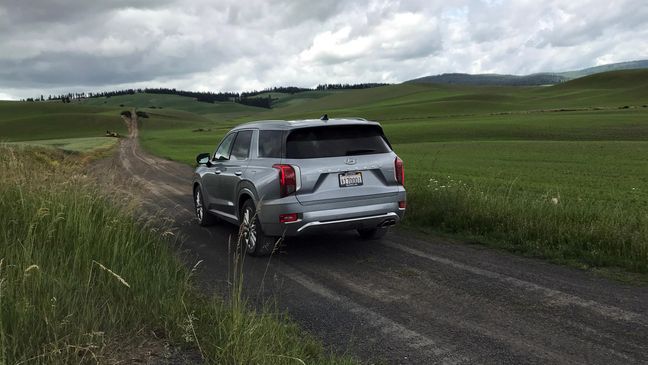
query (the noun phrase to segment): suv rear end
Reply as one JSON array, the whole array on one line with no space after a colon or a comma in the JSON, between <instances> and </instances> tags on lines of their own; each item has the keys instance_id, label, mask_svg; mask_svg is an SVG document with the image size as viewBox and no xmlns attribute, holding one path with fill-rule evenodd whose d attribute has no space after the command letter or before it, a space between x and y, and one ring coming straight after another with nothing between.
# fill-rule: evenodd
<instances>
[{"instance_id":1,"label":"suv rear end","mask_svg":"<svg viewBox=\"0 0 648 365\"><path fill-rule=\"evenodd\" d=\"M378 123L355 121L340 121L333 120L312 125L312 122L300 127L299 123L282 133L282 157L279 163L274 165L278 174L279 197L264 200L259 216L264 232L270 235L285 235L290 236L329 230L357 229L366 237L383 235L388 226L395 224L403 217L405 206L404 172L402 162L392 150Z\"/></svg>"}]
</instances>

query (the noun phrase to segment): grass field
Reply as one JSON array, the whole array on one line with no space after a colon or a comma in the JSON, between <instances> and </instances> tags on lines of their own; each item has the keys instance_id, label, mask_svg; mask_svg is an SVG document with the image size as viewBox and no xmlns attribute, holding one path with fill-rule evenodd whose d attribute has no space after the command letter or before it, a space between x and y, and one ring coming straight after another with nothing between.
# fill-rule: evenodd
<instances>
[{"instance_id":1,"label":"grass field","mask_svg":"<svg viewBox=\"0 0 648 365\"><path fill-rule=\"evenodd\" d=\"M221 136L232 126L249 120L311 118L327 113L332 117L358 116L381 121L396 151L406 162L409 209L406 224L417 229L436 230L467 236L482 242L524 253L573 263L580 266L619 266L632 271L648 272L648 216L648 162L648 73L645 69L599 74L551 87L489 87L403 84L363 90L344 91L300 99L299 94L291 95L292 102L277 102L272 110L261 110L251 115L195 120L186 119L170 128L152 118L146 122L142 135L143 146L156 154L192 164L198 151L213 151ZM206 132L191 132L202 127Z\"/></svg>"},{"instance_id":2,"label":"grass field","mask_svg":"<svg viewBox=\"0 0 648 365\"><path fill-rule=\"evenodd\" d=\"M55 139L37 140L33 140L17 142L9 142L6 144L11 145L27 147L33 146L54 148L71 152L90 152L95 150L108 149L116 145L118 141L118 138L106 137L81 137L79 138Z\"/></svg>"},{"instance_id":3,"label":"grass field","mask_svg":"<svg viewBox=\"0 0 648 365\"><path fill-rule=\"evenodd\" d=\"M230 113L247 114L256 112L258 108L248 106L241 104L230 102L219 102L211 103L197 102L193 98L173 95L158 94L138 93L139 94L114 96L107 98L93 98L87 99L82 103L85 105L94 106L117 107L124 108L135 107L153 109L171 109L180 110L202 115L207 114L223 114Z\"/></svg>"},{"instance_id":4,"label":"grass field","mask_svg":"<svg viewBox=\"0 0 648 365\"><path fill-rule=\"evenodd\" d=\"M106 130L116 131L123 134L127 132L125 124L119 117L119 109L107 107L100 107L72 104L41 102L12 102L0 101L0 141L17 141L72 138L89 137L99 137L104 136Z\"/></svg>"},{"instance_id":5,"label":"grass field","mask_svg":"<svg viewBox=\"0 0 648 365\"><path fill-rule=\"evenodd\" d=\"M550 87L496 87L402 84L369 89L280 95L273 109L248 108L237 110L202 104L189 99L168 100L165 109L144 109L151 117L142 121L141 140L144 147L157 155L192 164L197 153L213 151L223 134L234 125L251 120L274 119L316 118L325 113L332 117L356 116L380 121L396 150L405 160L410 204L405 224L418 229L441 231L466 236L515 251L588 266L618 266L635 271L648 272L648 235L645 230L648 201L648 96L648 70L631 70L598 74ZM132 105L151 106L150 96L141 95L145 102L134 99Z\"/></svg>"},{"instance_id":6,"label":"grass field","mask_svg":"<svg viewBox=\"0 0 648 365\"><path fill-rule=\"evenodd\" d=\"M38 150L16 149L0 145L0 308L0 364L148 363L147 352L153 352L161 363L183 363L183 357L215 364L285 364L287 358L296 363L351 364L353 360L325 355L322 346L281 315L266 311L250 311L241 298L240 287L235 285L229 300L203 297L194 286L191 272L176 257L172 246L162 240L168 235L134 216L132 198L117 199L85 175L81 156L48 149ZM242 282L234 271L234 282Z\"/></svg>"}]
</instances>

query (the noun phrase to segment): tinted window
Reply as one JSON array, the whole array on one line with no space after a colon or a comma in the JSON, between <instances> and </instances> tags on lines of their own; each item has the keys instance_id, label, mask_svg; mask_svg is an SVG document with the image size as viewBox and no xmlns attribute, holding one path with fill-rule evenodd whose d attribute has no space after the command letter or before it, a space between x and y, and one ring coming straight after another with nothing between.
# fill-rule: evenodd
<instances>
[{"instance_id":1,"label":"tinted window","mask_svg":"<svg viewBox=\"0 0 648 365\"><path fill-rule=\"evenodd\" d=\"M230 156L230 152L232 143L236 134L237 133L232 133L224 138L214 155L214 160L228 160Z\"/></svg>"},{"instance_id":2,"label":"tinted window","mask_svg":"<svg viewBox=\"0 0 648 365\"><path fill-rule=\"evenodd\" d=\"M246 160L249 156L250 145L252 136L252 131L243 131L239 132L233 145L230 160Z\"/></svg>"},{"instance_id":3,"label":"tinted window","mask_svg":"<svg viewBox=\"0 0 648 365\"><path fill-rule=\"evenodd\" d=\"M282 153L282 141L283 131L263 130L259 132L259 157L267 157L280 158Z\"/></svg>"},{"instance_id":4,"label":"tinted window","mask_svg":"<svg viewBox=\"0 0 648 365\"><path fill-rule=\"evenodd\" d=\"M348 126L320 127L303 128L292 131L287 139L286 146L286 158L308 158L329 157L346 156L366 154L384 153L391 151L383 136L380 128L375 126L352 125Z\"/></svg>"}]
</instances>

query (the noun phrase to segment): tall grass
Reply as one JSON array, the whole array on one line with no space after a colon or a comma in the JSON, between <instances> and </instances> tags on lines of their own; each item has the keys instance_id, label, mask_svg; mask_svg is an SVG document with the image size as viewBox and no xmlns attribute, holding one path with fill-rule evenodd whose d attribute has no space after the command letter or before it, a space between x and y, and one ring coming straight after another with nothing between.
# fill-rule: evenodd
<instances>
[{"instance_id":1,"label":"tall grass","mask_svg":"<svg viewBox=\"0 0 648 365\"><path fill-rule=\"evenodd\" d=\"M162 349L171 347L214 364L282 363L347 363L351 360L326 356L318 343L281 315L250 310L238 291L229 301L201 296L193 287L192 275L174 255L169 245L161 240L162 232L134 218L130 207L105 196L83 171L78 158L50 150L38 151L18 150L0 146L0 290L0 364L18 364L109 363L138 357L138 345L144 341L159 343Z\"/></svg>"},{"instance_id":2,"label":"tall grass","mask_svg":"<svg viewBox=\"0 0 648 365\"><path fill-rule=\"evenodd\" d=\"M542 196L536 196L518 191L512 193L513 183L485 190L472 184L438 176L426 181L419 179L408 185L408 215L406 221L410 226L430 228L446 232L472 236L480 241L521 253L572 263L587 267L614 266L637 272L648 272L648 211L623 205L581 200L563 196L558 193L549 193Z\"/></svg>"}]
</instances>

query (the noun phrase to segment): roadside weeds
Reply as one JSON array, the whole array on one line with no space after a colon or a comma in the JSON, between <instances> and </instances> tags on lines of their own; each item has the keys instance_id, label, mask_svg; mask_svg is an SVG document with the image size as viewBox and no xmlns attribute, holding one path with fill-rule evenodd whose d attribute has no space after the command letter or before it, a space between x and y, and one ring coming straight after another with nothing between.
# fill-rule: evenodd
<instances>
[{"instance_id":1,"label":"roadside weeds","mask_svg":"<svg viewBox=\"0 0 648 365\"><path fill-rule=\"evenodd\" d=\"M631 273L648 274L648 215L644 212L622 206L612 206L592 201L571 200L556 193L538 197L517 193L511 195L511 184L493 189L482 190L468 183L440 178L432 178L426 184L418 179L408 185L408 211L404 225L418 230L439 232L456 237L469 238L477 242L523 255L548 259L555 262L586 269L595 268L600 271L606 270L613 272L615 267Z\"/></svg>"},{"instance_id":2,"label":"roadside weeds","mask_svg":"<svg viewBox=\"0 0 648 365\"><path fill-rule=\"evenodd\" d=\"M190 270L179 260L159 229L134 217L136 204L130 199L119 200L106 195L83 171L79 156L50 150L19 150L0 146L0 169L4 172L0 180L0 364L116 363L122 361L161 359L183 359L218 364L299 364L303 363L352 364L354 360L326 354L320 344L284 315L267 308L252 311L241 294L244 280L237 262L232 268L232 294L228 301L199 294L194 277L199 262ZM234 248L240 257L240 241Z\"/></svg>"}]
</instances>

